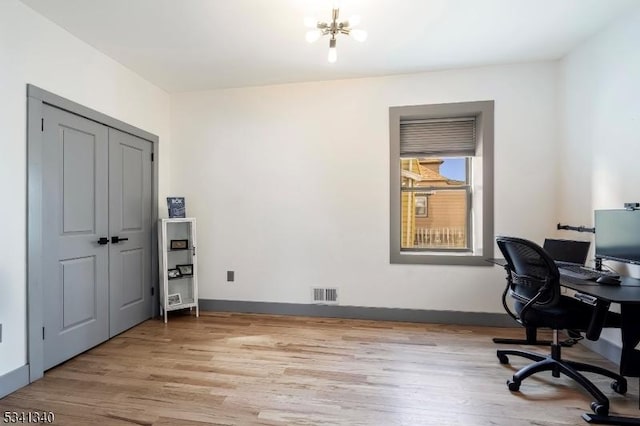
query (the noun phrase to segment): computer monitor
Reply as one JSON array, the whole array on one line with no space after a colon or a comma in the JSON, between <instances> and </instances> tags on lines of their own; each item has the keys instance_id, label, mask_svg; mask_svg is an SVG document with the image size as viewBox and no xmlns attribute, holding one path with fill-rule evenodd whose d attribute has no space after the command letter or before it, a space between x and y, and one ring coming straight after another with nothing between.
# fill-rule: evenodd
<instances>
[{"instance_id":1,"label":"computer monitor","mask_svg":"<svg viewBox=\"0 0 640 426\"><path fill-rule=\"evenodd\" d=\"M569 263L583 265L585 264L590 246L590 242L586 241L580 241L557 239L550 239L548 238L544 240L543 249L557 262Z\"/></svg>"},{"instance_id":2,"label":"computer monitor","mask_svg":"<svg viewBox=\"0 0 640 426\"><path fill-rule=\"evenodd\" d=\"M634 210L596 210L594 213L595 235L595 252L596 258L606 259L635 264L640 264L640 211Z\"/></svg>"}]
</instances>

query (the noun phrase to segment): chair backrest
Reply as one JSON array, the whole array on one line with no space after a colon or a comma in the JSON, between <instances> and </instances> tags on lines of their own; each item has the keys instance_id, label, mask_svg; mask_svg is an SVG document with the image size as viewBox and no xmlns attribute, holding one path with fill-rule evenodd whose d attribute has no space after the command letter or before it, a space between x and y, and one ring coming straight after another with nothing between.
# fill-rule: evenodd
<instances>
[{"instance_id":1,"label":"chair backrest","mask_svg":"<svg viewBox=\"0 0 640 426\"><path fill-rule=\"evenodd\" d=\"M508 279L510 287L510 293L512 297L524 304L527 308L531 306L545 308L551 308L559 302L561 293L558 268L552 258L538 245L531 241L519 238L499 236L495 240L507 263ZM523 313L519 312L521 318Z\"/></svg>"}]
</instances>

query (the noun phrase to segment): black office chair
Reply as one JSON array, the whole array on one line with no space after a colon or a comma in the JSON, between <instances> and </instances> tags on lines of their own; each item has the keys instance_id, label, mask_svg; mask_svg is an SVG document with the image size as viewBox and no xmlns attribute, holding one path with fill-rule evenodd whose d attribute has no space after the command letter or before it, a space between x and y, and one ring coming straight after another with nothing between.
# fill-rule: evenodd
<instances>
[{"instance_id":1,"label":"black office chair","mask_svg":"<svg viewBox=\"0 0 640 426\"><path fill-rule=\"evenodd\" d=\"M518 391L523 380L536 373L544 371L551 371L553 377L559 377L561 373L573 379L596 399L591 405L594 412L600 415L608 415L609 400L596 386L583 375L579 371L599 374L614 379L611 388L619 394L625 394L627 390L627 380L618 374L597 366L561 359L561 346L559 342L559 330L572 329L586 332L586 339L597 340L603 327L620 327L620 315L608 311L609 303L600 301L594 306L582 302L571 297L561 295L559 273L557 266L551 257L538 245L528 240L510 237L497 237L497 244L507 262L506 266L508 286L503 295L503 304L509 315L526 327L549 328L553 329L553 339L550 356L519 350L497 350L497 355L501 364L508 364L508 355L522 356L535 362L517 371L507 383L509 390ZM506 301L507 293L514 299L515 313L511 311Z\"/></svg>"}]
</instances>

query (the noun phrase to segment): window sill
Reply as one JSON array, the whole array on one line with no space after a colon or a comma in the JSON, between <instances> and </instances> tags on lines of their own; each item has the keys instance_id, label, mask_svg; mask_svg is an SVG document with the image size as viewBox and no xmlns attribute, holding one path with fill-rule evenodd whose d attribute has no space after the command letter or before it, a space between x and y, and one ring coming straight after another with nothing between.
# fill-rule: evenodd
<instances>
[{"instance_id":1,"label":"window sill","mask_svg":"<svg viewBox=\"0 0 640 426\"><path fill-rule=\"evenodd\" d=\"M478 266L493 266L487 260L491 257L484 255L474 255L467 253L442 253L406 252L399 253L391 253L390 264L419 264L442 265Z\"/></svg>"}]
</instances>

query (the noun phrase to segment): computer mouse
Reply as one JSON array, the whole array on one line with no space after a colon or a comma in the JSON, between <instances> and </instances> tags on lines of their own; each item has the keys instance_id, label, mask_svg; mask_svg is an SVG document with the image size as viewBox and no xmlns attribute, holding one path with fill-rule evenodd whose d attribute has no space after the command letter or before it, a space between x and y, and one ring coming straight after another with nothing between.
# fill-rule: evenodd
<instances>
[{"instance_id":1,"label":"computer mouse","mask_svg":"<svg viewBox=\"0 0 640 426\"><path fill-rule=\"evenodd\" d=\"M617 278L610 276L600 276L596 281L596 283L604 285L620 285L621 281Z\"/></svg>"}]
</instances>

